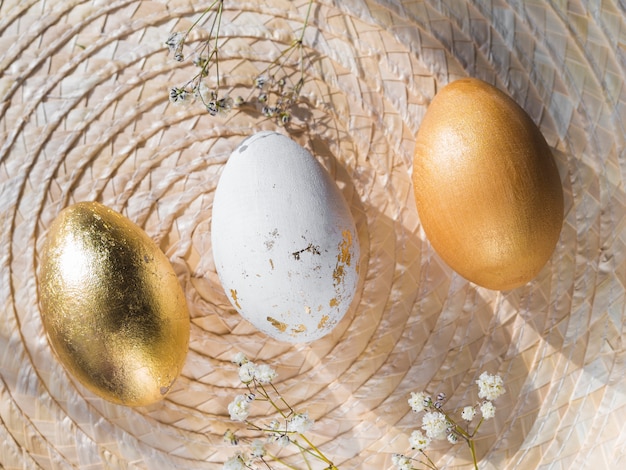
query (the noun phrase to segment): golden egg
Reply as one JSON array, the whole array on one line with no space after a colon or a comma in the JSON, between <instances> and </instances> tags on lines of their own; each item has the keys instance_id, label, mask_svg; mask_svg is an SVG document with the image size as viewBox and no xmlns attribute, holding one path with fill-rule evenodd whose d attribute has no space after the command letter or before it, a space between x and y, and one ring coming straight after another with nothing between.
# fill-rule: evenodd
<instances>
[{"instance_id":1,"label":"golden egg","mask_svg":"<svg viewBox=\"0 0 626 470\"><path fill-rule=\"evenodd\" d=\"M560 176L550 149L543 136L528 114L508 95L478 79L468 78L454 81L442 89L433 99L423 119L416 140L413 174L414 191L420 221L433 248L450 267L467 279L479 285L496 290L507 290L525 284L536 276L551 257L560 235L563 219L564 203Z\"/></svg>"},{"instance_id":2,"label":"golden egg","mask_svg":"<svg viewBox=\"0 0 626 470\"><path fill-rule=\"evenodd\" d=\"M155 403L166 395L183 368L188 348L190 325L185 296L169 261L145 232L122 215L96 202L82 202L64 209L50 226L41 257L39 276L40 301L43 324L52 348L65 368L83 385L98 395L112 402L130 406L141 406Z\"/></svg>"}]
</instances>

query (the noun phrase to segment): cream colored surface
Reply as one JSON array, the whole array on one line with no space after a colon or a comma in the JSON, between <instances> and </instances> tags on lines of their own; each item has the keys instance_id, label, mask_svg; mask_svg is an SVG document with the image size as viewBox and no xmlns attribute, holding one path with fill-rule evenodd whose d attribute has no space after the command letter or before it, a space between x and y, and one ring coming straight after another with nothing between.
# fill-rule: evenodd
<instances>
[{"instance_id":1,"label":"cream colored surface","mask_svg":"<svg viewBox=\"0 0 626 470\"><path fill-rule=\"evenodd\" d=\"M623 468L626 464L625 312L626 254L626 137L626 16L621 1L374 1L356 0L316 2L305 38L309 60L304 93L313 115L305 121L294 119L295 140L314 151L338 182L355 216L361 249L361 280L351 312L331 335L309 345L291 345L270 341L235 314L218 282L211 256L209 229L213 191L226 157L250 131L275 128L275 123L242 113L214 120L197 107L177 108L168 103L168 88L189 78L191 71L168 58L163 43L170 31L184 28L209 1L3 1L0 5L0 464L6 468L147 468L216 469L235 450L222 443L222 432L231 427L225 407L240 390L232 357L238 350L278 368L280 389L288 400L318 421L309 436L343 469L390 469L392 453L407 450L407 436L419 424L405 401L412 390L445 391L452 405L464 405L475 397L473 383L483 369L503 376L508 393L499 399L495 420L484 427L477 445L482 469ZM565 223L552 260L530 284L505 294L476 287L446 268L425 239L413 200L410 176L415 135L430 99L441 85L470 74L506 90L529 112L554 150L565 194ZM79 200L97 200L123 213L146 231L170 258L186 294L192 322L190 351L181 376L164 402L135 410L102 401L76 383L55 359L43 334L36 277L44 235L61 208ZM227 1L222 32L230 38L222 48L224 86L230 88L258 73L302 24L307 1ZM467 448L442 445L431 454L443 467L468 468Z\"/></svg>"}]
</instances>

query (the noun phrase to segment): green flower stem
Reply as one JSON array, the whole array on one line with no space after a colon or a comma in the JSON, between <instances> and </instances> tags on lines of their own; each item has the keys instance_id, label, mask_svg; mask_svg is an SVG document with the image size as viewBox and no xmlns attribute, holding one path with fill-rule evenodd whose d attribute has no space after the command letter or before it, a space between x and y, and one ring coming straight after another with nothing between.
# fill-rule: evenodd
<instances>
[{"instance_id":1,"label":"green flower stem","mask_svg":"<svg viewBox=\"0 0 626 470\"><path fill-rule=\"evenodd\" d=\"M288 408L290 412L288 416L289 416L296 413L293 409L286 401L278 391L274 385L270 384L272 388L275 393L280 399L284 405ZM278 409L278 408L273 402L274 407Z\"/></svg>"},{"instance_id":2,"label":"green flower stem","mask_svg":"<svg viewBox=\"0 0 626 470\"><path fill-rule=\"evenodd\" d=\"M433 470L437 470L437 466L436 465L428 455L422 450L420 450L420 451L424 457L428 462L429 463L420 462L425 465L429 468Z\"/></svg>"},{"instance_id":3,"label":"green flower stem","mask_svg":"<svg viewBox=\"0 0 626 470\"><path fill-rule=\"evenodd\" d=\"M197 25L198 21L202 18L219 3L218 9L209 31L209 37L200 51L199 55L201 56L204 51L209 49L211 40L214 39L214 45L211 51L208 53L206 61L203 61L200 72L188 83L191 83L207 75L212 63L215 62L217 88L219 88L220 81L219 68L218 45L222 14L223 10L223 0L215 0L202 14L198 20L194 23L188 32Z\"/></svg>"},{"instance_id":4,"label":"green flower stem","mask_svg":"<svg viewBox=\"0 0 626 470\"><path fill-rule=\"evenodd\" d=\"M476 470L478 470L477 459L475 449L475 444L473 438L475 436L484 420L484 417L482 417L477 425L471 433L467 430L463 429L460 425L457 424L455 420L451 418L447 412L442 409L438 409L434 407L431 407L436 410L440 412L445 415L446 420L454 426L454 432L466 441L469 447L473 462L474 468ZM431 463L433 462L422 452ZM436 465L434 468L436 469Z\"/></svg>"},{"instance_id":5,"label":"green flower stem","mask_svg":"<svg viewBox=\"0 0 626 470\"><path fill-rule=\"evenodd\" d=\"M209 7L204 10L183 35L183 38L178 47L182 54L182 49L188 36L195 27L210 13L214 10L217 4L217 12L214 18L209 31L209 37L204 44L198 53L202 61L200 67L200 72L198 73L185 84L183 88L185 89L190 85L200 81L203 77L207 76L212 63L215 61L217 88L219 88L220 81L218 51L219 51L218 44L220 37L220 30L223 8L224 0L214 0ZM206 60L202 60L202 54L210 48L212 39L214 42L213 48L207 54ZM200 95L205 107L208 103L204 102L204 98Z\"/></svg>"},{"instance_id":6,"label":"green flower stem","mask_svg":"<svg viewBox=\"0 0 626 470\"><path fill-rule=\"evenodd\" d=\"M280 415L284 420L297 413L295 411L282 396L271 382L269 385L276 395L288 410L288 414L273 400L264 385L253 379L252 383L247 385L250 392L254 394L254 390L259 393L263 400L267 400ZM327 470L338 470L334 463L327 458L304 434L284 430L290 434L296 434L306 443L308 447L303 446L295 440L290 441L299 448L304 457L308 467L311 468L304 455L308 454L328 464ZM247 420L246 423L251 429L258 431L276 433L276 430L263 428ZM252 384L254 388L251 387Z\"/></svg>"},{"instance_id":7,"label":"green flower stem","mask_svg":"<svg viewBox=\"0 0 626 470\"><path fill-rule=\"evenodd\" d=\"M484 421L484 417L481 417L480 421L479 422L474 430L471 434L470 437L473 437L477 432Z\"/></svg>"},{"instance_id":8,"label":"green flower stem","mask_svg":"<svg viewBox=\"0 0 626 470\"><path fill-rule=\"evenodd\" d=\"M328 464L330 469L337 469L337 467L307 438L302 434L298 433L299 437L301 437L307 444L312 451L314 451L310 453L318 458Z\"/></svg>"},{"instance_id":9,"label":"green flower stem","mask_svg":"<svg viewBox=\"0 0 626 470\"><path fill-rule=\"evenodd\" d=\"M189 33L197 26L207 13L209 13L214 7L217 3L220 3L220 10L223 4L223 0L215 0L194 22L188 29L184 36L186 38Z\"/></svg>"},{"instance_id":10,"label":"green flower stem","mask_svg":"<svg viewBox=\"0 0 626 470\"><path fill-rule=\"evenodd\" d=\"M307 11L301 32L297 39L293 40L290 46L281 52L279 56L271 62L261 74L270 77L271 75L271 71L276 67L280 67L282 63L286 62L291 56L296 48L299 52L299 59L300 77L295 86L296 93L299 93L304 81L304 58L303 43L304 37L308 24L310 16L312 10L313 0L309 0Z\"/></svg>"},{"instance_id":11,"label":"green flower stem","mask_svg":"<svg viewBox=\"0 0 626 470\"><path fill-rule=\"evenodd\" d=\"M300 37L299 42L302 43L307 25L310 17L310 15L312 8L313 0L310 0L307 9L307 11L303 25L303 28Z\"/></svg>"},{"instance_id":12,"label":"green flower stem","mask_svg":"<svg viewBox=\"0 0 626 470\"><path fill-rule=\"evenodd\" d=\"M223 0L220 0L220 2L217 15L216 14L216 19L212 28L212 30L217 22L217 28L215 36L214 51L216 71L216 77L217 87L219 90L220 84L219 64L218 53L219 49L218 48L218 44L221 21L223 9Z\"/></svg>"},{"instance_id":13,"label":"green flower stem","mask_svg":"<svg viewBox=\"0 0 626 470\"><path fill-rule=\"evenodd\" d=\"M298 468L286 462L276 455L270 453L266 454L274 461L284 466L289 469L294 470L299 470Z\"/></svg>"},{"instance_id":14,"label":"green flower stem","mask_svg":"<svg viewBox=\"0 0 626 470\"><path fill-rule=\"evenodd\" d=\"M261 457L260 459L268 470L272 470L272 468L270 464L264 459L266 458Z\"/></svg>"},{"instance_id":15,"label":"green flower stem","mask_svg":"<svg viewBox=\"0 0 626 470\"><path fill-rule=\"evenodd\" d=\"M470 439L468 443L470 448L470 451L472 456L474 467L475 470L478 470L477 460L476 456L475 447L473 439Z\"/></svg>"}]
</instances>

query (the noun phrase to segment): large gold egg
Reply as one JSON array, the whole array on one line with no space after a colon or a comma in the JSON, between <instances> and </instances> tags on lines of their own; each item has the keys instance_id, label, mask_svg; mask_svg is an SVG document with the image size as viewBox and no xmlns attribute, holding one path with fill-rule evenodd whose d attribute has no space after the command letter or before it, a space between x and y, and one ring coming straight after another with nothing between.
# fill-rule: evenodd
<instances>
[{"instance_id":1,"label":"large gold egg","mask_svg":"<svg viewBox=\"0 0 626 470\"><path fill-rule=\"evenodd\" d=\"M564 206L560 176L550 149L540 131L525 111L509 96L483 81L469 78L455 81L443 88L432 101L423 119L416 140L413 174L414 191L419 216L424 230L434 249L449 266L468 280L493 290L508 290L527 283L537 275L552 255L562 227Z\"/></svg>"},{"instance_id":2,"label":"large gold egg","mask_svg":"<svg viewBox=\"0 0 626 470\"><path fill-rule=\"evenodd\" d=\"M112 402L130 406L141 406L155 403L166 395L182 370L188 349L190 325L186 300L179 282L169 261L145 232L122 215L96 202L82 202L64 209L51 224L43 250L39 274L40 301L43 324L52 347L62 364L79 382L98 395Z\"/></svg>"}]
</instances>

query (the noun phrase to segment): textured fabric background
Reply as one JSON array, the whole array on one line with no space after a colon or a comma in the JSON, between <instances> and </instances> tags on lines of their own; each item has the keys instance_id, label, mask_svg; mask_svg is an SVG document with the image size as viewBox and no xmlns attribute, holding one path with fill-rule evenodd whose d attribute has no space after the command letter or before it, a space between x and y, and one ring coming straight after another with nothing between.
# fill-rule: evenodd
<instances>
[{"instance_id":1,"label":"textured fabric background","mask_svg":"<svg viewBox=\"0 0 626 470\"><path fill-rule=\"evenodd\" d=\"M483 370L502 375L508 392L497 401L497 417L483 427L477 445L482 469L616 469L626 467L625 297L626 277L626 8L623 0L335 0L315 1L305 37L305 107L295 114L290 136L315 153L341 187L356 220L361 244L361 283L350 312L332 334L311 344L289 345L265 337L235 313L220 286L212 260L209 228L214 188L228 154L252 131L277 128L275 122L244 111L213 119L198 106L176 107L168 102L168 89L191 77L193 66L174 62L163 44L170 32L185 29L211 1L59 0L0 0L0 466L9 469L196 469L216 469L235 450L221 441L224 430L234 428L225 407L241 389L231 357L238 351L278 369L278 388L295 407L308 410L317 423L309 435L341 469L391 469L391 453L408 450L407 435L420 424L405 402L412 391L446 392L451 407L466 405L476 399L474 381ZM439 87L462 76L477 76L507 91L529 112L554 150L564 187L566 214L561 237L551 261L533 282L510 292L493 292L470 284L443 265L426 240L414 205L410 178L414 137L429 102ZM183 372L167 399L150 407L131 409L104 402L73 381L52 354L42 328L36 279L40 252L47 228L61 208L80 200L97 200L123 213L154 238L171 261L187 294L192 322L190 350ZM242 90L288 44L302 27L307 7L306 0L225 1L220 67L224 90ZM431 454L441 467L469 468L467 447L437 444Z\"/></svg>"}]
</instances>

